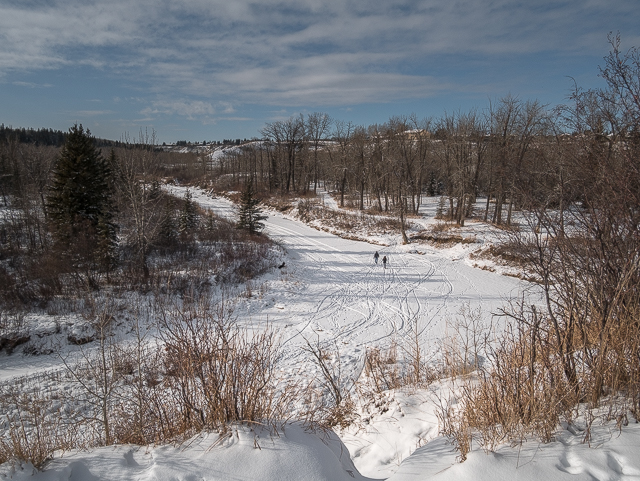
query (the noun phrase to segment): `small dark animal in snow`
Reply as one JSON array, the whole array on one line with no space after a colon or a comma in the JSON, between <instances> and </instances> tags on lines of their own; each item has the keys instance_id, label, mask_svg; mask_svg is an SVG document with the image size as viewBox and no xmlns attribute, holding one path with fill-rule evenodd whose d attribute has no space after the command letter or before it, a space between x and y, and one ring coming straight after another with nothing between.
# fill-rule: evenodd
<instances>
[{"instance_id":1,"label":"small dark animal in snow","mask_svg":"<svg viewBox=\"0 0 640 481\"><path fill-rule=\"evenodd\" d=\"M285 266L285 262L283 261L281 265L277 267L280 269L284 268Z\"/></svg>"}]
</instances>

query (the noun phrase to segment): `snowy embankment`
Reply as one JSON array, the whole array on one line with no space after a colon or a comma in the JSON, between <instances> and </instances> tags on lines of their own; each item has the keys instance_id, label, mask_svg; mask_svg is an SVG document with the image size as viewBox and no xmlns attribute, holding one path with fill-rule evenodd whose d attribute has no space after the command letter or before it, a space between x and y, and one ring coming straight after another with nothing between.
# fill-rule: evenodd
<instances>
[{"instance_id":1,"label":"snowy embankment","mask_svg":"<svg viewBox=\"0 0 640 481\"><path fill-rule=\"evenodd\" d=\"M66 454L50 463L48 470L31 477L30 467L3 473L17 479L60 481L104 479L161 480L287 480L292 479L321 480L363 479L416 480L496 480L503 479L640 480L640 429L636 423L619 432L610 426L596 426L590 447L582 443L585 434L575 429L559 429L555 441L543 445L533 440L515 448L505 446L488 455L474 448L465 463L456 463L456 453L438 433L436 411L441 402L456 401L451 397L454 384L447 380L433 383L428 389L409 391L388 391L360 409L360 423L339 433L307 432L294 424L274 435L247 427L233 428L227 436L203 434L180 446L143 447L119 446ZM312 375L316 369L303 349L307 341L325 343L336 355L332 362L339 364L345 380L354 380L361 374L366 348L397 344L401 349L417 335L427 363L438 364L444 337L464 310L480 311L483 323L500 327L501 319L492 315L526 286L520 280L470 266L460 249L438 250L425 245L404 247L389 237L386 247L348 240L307 226L283 214L271 214L266 223L266 233L287 250L286 265L261 279L262 285L254 285L255 294L240 301L235 310L239 322L251 328L267 322L283 336L283 375L294 377L302 371ZM236 215L230 201L195 190L193 200L227 218ZM377 250L390 260L387 268L374 263L373 254ZM175 195L183 195L185 189L172 186Z\"/></svg>"}]
</instances>

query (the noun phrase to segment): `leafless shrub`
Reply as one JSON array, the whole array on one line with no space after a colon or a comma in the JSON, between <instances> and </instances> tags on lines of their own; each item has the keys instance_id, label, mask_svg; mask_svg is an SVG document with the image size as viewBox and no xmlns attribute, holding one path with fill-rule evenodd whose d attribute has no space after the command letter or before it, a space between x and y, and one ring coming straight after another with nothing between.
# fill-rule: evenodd
<instances>
[{"instance_id":1,"label":"leafless shrub","mask_svg":"<svg viewBox=\"0 0 640 481\"><path fill-rule=\"evenodd\" d=\"M371 381L376 392L380 392L397 388L403 385L402 375L398 365L397 346L394 342L387 350L378 347L374 348L368 348L365 355L365 368L364 373Z\"/></svg>"},{"instance_id":2,"label":"leafless shrub","mask_svg":"<svg viewBox=\"0 0 640 481\"><path fill-rule=\"evenodd\" d=\"M557 336L552 319L534 307L527 308L520 302L518 309L510 313L519 321L508 326L504 333L488 352L488 367L477 370L477 378L467 376L462 379L457 410L443 404L438 415L442 433L450 437L463 457L469 445L467 438L474 437L482 448L489 451L502 443L520 443L529 436L535 436L543 442L550 442L561 420L571 424L580 411L585 421L585 441L589 441L591 425L596 419L615 420L622 426L629 410L637 416L639 370L637 362L640 344L635 322L636 309L626 312L630 317L616 324L616 332L610 333L606 353L602 353L597 342L601 335L593 325L585 326L585 331L562 334L580 336L580 344L590 352L591 360L582 355L572 358L571 371L567 373L567 358L561 355L566 338Z\"/></svg>"},{"instance_id":3,"label":"leafless shrub","mask_svg":"<svg viewBox=\"0 0 640 481\"><path fill-rule=\"evenodd\" d=\"M454 377L458 375L463 375L478 369L482 366L484 359L487 357L493 334L492 322L486 323L481 307L473 308L467 303L460 307L458 314L453 320L446 319L445 335L442 341L442 347L443 365L442 370L444 375Z\"/></svg>"},{"instance_id":4,"label":"leafless shrub","mask_svg":"<svg viewBox=\"0 0 640 481\"><path fill-rule=\"evenodd\" d=\"M173 403L172 430L177 434L193 433L203 429L221 429L233 422L272 422L281 414L276 394L277 380L275 375L278 355L278 339L275 333L269 329L254 333L238 328L228 305L224 303L209 307L206 303L189 303L171 312L165 310L161 321L164 352L162 357L163 369L162 384L166 394L163 398ZM162 410L159 414L166 410L166 406L159 406Z\"/></svg>"},{"instance_id":5,"label":"leafless shrub","mask_svg":"<svg viewBox=\"0 0 640 481\"><path fill-rule=\"evenodd\" d=\"M61 415L62 406L37 389L27 392L19 393L12 389L3 389L0 399L3 409L0 418L3 428L0 434L0 464L9 461L22 461L32 463L34 467L41 468L53 455L55 451L64 450L78 446L77 426L72 423L67 423L67 416Z\"/></svg>"},{"instance_id":6,"label":"leafless shrub","mask_svg":"<svg viewBox=\"0 0 640 481\"><path fill-rule=\"evenodd\" d=\"M456 460L463 462L467 459L467 455L471 450L473 439L472 431L468 421L465 416L465 412L455 407L457 403L453 395L449 399L440 399L440 405L436 411L436 415L439 423L439 433L447 437L456 450L460 453Z\"/></svg>"},{"instance_id":7,"label":"leafless shrub","mask_svg":"<svg viewBox=\"0 0 640 481\"><path fill-rule=\"evenodd\" d=\"M420 336L420 320L417 316L411 321L412 327L411 332L398 342L394 340L388 348L368 348L365 354L364 373L374 391L375 396L386 390L402 388L423 388L444 374L435 370L422 348Z\"/></svg>"},{"instance_id":8,"label":"leafless shrub","mask_svg":"<svg viewBox=\"0 0 640 481\"><path fill-rule=\"evenodd\" d=\"M98 444L110 445L115 442L112 426L114 414L112 408L117 391L122 388L122 378L121 359L118 355L118 348L112 332L113 305L107 302L95 315L94 324L99 345L95 351L81 350L82 359L80 362L71 364L67 359L61 357L69 375L86 394L85 401L93 408L89 411L87 420L100 426L101 435Z\"/></svg>"},{"instance_id":9,"label":"leafless shrub","mask_svg":"<svg viewBox=\"0 0 640 481\"><path fill-rule=\"evenodd\" d=\"M309 399L307 403L310 407L306 413L306 422L311 425L327 429L337 426L344 428L354 423L357 418L355 410L355 403L351 391L355 384L355 380L348 377L343 371L338 350L332 351L322 346L319 339L313 344L306 338L306 350L312 357L314 364L320 369L320 376L315 380L318 385L318 390L314 392L312 383L308 392Z\"/></svg>"},{"instance_id":10,"label":"leafless shrub","mask_svg":"<svg viewBox=\"0 0 640 481\"><path fill-rule=\"evenodd\" d=\"M406 345L402 346L407 367L404 373L405 383L418 387L423 387L435 379L436 375L428 368L424 353L421 347L420 334L420 326L419 317L415 316L412 323L412 330L410 335L406 340Z\"/></svg>"}]
</instances>

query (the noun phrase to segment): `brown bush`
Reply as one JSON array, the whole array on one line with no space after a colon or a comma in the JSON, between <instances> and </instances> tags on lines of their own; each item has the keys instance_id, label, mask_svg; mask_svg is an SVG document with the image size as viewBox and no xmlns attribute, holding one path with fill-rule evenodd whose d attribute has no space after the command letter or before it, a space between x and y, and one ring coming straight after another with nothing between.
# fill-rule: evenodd
<instances>
[{"instance_id":1,"label":"brown bush","mask_svg":"<svg viewBox=\"0 0 640 481\"><path fill-rule=\"evenodd\" d=\"M3 406L3 411L0 418L6 427L0 434L0 464L9 461L17 462L22 461L31 462L33 466L39 469L52 457L55 451L65 450L78 445L77 426L65 422L66 416L62 414L60 404L41 392L37 388L32 391L19 393L12 390L3 390L0 394L0 402Z\"/></svg>"},{"instance_id":2,"label":"brown bush","mask_svg":"<svg viewBox=\"0 0 640 481\"><path fill-rule=\"evenodd\" d=\"M619 319L614 332L609 332L606 352L600 352L598 341L602 335L593 324L572 335L581 338L582 348L589 351L593 360L574 358L571 372L567 372L566 359L560 355L565 339L556 337L552 320L533 308L526 310L520 305L519 322L508 328L490 354L490 366L477 372L477 378L467 377L463 380L459 397L460 408L456 410L445 404L441 408L439 414L441 432L450 437L464 460L470 446L470 439L475 439L484 450L492 450L501 443L520 443L529 436L535 436L543 442L550 442L561 420L571 423L582 410L585 421L585 441L589 441L590 426L597 419L615 419L620 423L627 418L628 410L638 418L638 405L640 390L640 370L637 360L640 354L640 336L637 329L637 310L629 310L627 319Z\"/></svg>"}]
</instances>

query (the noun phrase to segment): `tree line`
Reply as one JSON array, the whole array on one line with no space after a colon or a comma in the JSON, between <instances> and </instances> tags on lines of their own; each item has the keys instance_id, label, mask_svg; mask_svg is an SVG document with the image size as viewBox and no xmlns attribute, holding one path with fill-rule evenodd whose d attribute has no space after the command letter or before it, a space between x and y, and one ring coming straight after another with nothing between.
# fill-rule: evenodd
<instances>
[{"instance_id":1,"label":"tree line","mask_svg":"<svg viewBox=\"0 0 640 481\"><path fill-rule=\"evenodd\" d=\"M302 114L267 123L260 131L261 139L244 145L221 161L212 174L254 178L258 189L273 195L306 195L317 190L319 185L335 193L340 205L403 215L417 214L425 196L442 195L446 200L448 217L461 226L472 214L498 225L511 225L513 209L552 207L561 211L577 202L585 203L601 185L600 177L619 176L635 163L638 129L635 116L639 67L634 62L635 49L622 59L618 39L611 38L613 59L607 58L600 75L608 82L608 88L584 91L578 85L566 105L551 108L533 100L525 100L509 95L494 101L484 110L456 111L437 118L421 118L416 115L391 117L385 124L360 125L332 119L325 113ZM482 211L473 211L475 200L481 196L487 200Z\"/></svg>"},{"instance_id":2,"label":"tree line","mask_svg":"<svg viewBox=\"0 0 640 481\"><path fill-rule=\"evenodd\" d=\"M461 225L472 213L472 207L479 196L486 197L487 202L481 215L484 220L499 224L510 224L512 210L546 202L567 205L576 200L576 192L565 192L561 200L555 192L568 175L574 176L573 184L579 181L580 162L568 164L569 157L581 156L588 139L599 133L592 129L568 130L568 108L548 109L538 102L507 96L494 102L484 111L454 112L439 118L419 118L415 115L392 117L387 123L361 126L349 122L332 120L326 113L314 113L268 123L261 131L262 139L245 145L222 160L212 174L246 175L255 179L260 189L273 194L306 195L322 187L335 193L340 205L386 212L417 214L426 196L443 195L447 200L449 217ZM598 132L610 139L609 133ZM576 103L575 109L584 108Z\"/></svg>"},{"instance_id":3,"label":"tree line","mask_svg":"<svg viewBox=\"0 0 640 481\"><path fill-rule=\"evenodd\" d=\"M232 282L247 278L264 268L263 263L268 256L269 244L263 239L256 244L249 237L260 230L260 213L251 197L243 219L250 221L245 233L229 227L228 223L197 207L189 192L182 198L169 195L161 186L168 180L194 183L203 178L202 161L195 153L164 152L158 148L154 133L141 133L135 141L126 140L104 151L90 132L81 125L73 125L65 136L65 142L61 148L39 144L18 142L15 138L0 144L0 273L0 304L7 306L29 305L33 302L44 304L57 295L85 289L94 290L109 285L149 288L160 281L181 257L195 254L199 250L216 249L215 268L203 264L194 269L205 269L194 277L219 274ZM238 255L247 257L238 263ZM186 269L187 276L194 274Z\"/></svg>"},{"instance_id":4,"label":"tree line","mask_svg":"<svg viewBox=\"0 0 640 481\"><path fill-rule=\"evenodd\" d=\"M47 146L62 147L66 141L68 133L64 131L44 128L32 129L34 128L14 128L10 126L6 126L3 122L0 126L0 143L14 142L28 144L33 144L37 146ZM98 138L94 138L95 145L99 147L108 147L122 145L127 142Z\"/></svg>"}]
</instances>

